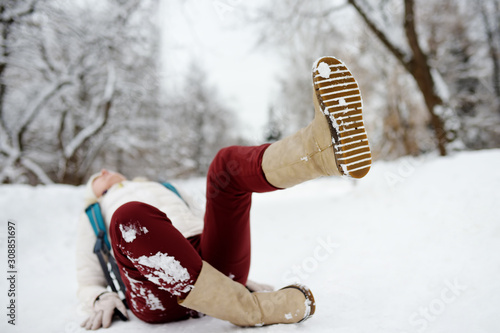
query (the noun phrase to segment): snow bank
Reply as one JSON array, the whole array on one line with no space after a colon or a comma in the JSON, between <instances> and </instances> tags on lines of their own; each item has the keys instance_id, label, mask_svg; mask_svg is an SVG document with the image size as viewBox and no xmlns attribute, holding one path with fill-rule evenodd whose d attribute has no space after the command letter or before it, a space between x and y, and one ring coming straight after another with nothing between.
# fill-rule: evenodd
<instances>
[{"instance_id":1,"label":"snow bank","mask_svg":"<svg viewBox=\"0 0 500 333\"><path fill-rule=\"evenodd\" d=\"M365 179L356 182L338 178L319 179L284 191L255 195L252 212L253 260L251 278L280 287L294 281L308 285L316 296L317 312L311 320L299 325L281 325L259 328L258 332L332 332L343 333L366 332L379 333L446 332L483 333L500 331L497 315L500 308L500 215L498 211L500 176L500 150L461 153L448 157L407 158L392 162L377 162ZM18 229L18 314L16 327L7 324L7 282L5 277L0 280L0 293L4 311L0 325L1 332L80 332L79 323L84 319L77 308L74 256L76 221L82 209L83 188L59 185L32 187L18 185L8 186L0 186L1 227L0 231L1 253L0 267L6 273L6 224L9 219L16 221ZM105 332L134 332L146 330L150 332L238 332L249 331L209 317L164 325L148 325L129 315L134 318L129 322L116 322ZM204 192L203 179L183 182L194 193Z\"/></svg>"}]
</instances>

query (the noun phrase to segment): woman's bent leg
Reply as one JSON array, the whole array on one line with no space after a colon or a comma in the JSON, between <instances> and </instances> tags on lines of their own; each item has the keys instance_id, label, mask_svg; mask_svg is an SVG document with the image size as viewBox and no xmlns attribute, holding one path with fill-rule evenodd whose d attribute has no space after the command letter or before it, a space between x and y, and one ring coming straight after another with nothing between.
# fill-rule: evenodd
<instances>
[{"instance_id":1,"label":"woman's bent leg","mask_svg":"<svg viewBox=\"0 0 500 333\"><path fill-rule=\"evenodd\" d=\"M197 252L190 243L171 223L165 214L154 207L140 202L130 202L120 207L114 214L111 220L110 229L111 242L114 254L127 290L126 297L129 307L136 316L144 321L154 323L174 321L189 317L189 310L177 304L177 297L184 298L192 288L201 270L202 260Z\"/></svg>"},{"instance_id":2,"label":"woman's bent leg","mask_svg":"<svg viewBox=\"0 0 500 333\"><path fill-rule=\"evenodd\" d=\"M207 180L207 199L204 230L201 239L201 251L203 259L224 274L245 285L248 276L250 265L250 211L253 192L269 192L278 189L268 183L263 173L261 165L264 152L269 145L252 147L233 146L222 149L214 159L209 169Z\"/></svg>"}]
</instances>

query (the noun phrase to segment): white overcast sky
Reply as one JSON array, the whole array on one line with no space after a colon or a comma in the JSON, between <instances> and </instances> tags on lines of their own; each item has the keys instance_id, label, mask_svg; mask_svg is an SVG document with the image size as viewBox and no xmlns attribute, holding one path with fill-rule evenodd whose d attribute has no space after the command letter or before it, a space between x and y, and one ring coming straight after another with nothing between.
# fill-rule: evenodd
<instances>
[{"instance_id":1,"label":"white overcast sky","mask_svg":"<svg viewBox=\"0 0 500 333\"><path fill-rule=\"evenodd\" d=\"M277 57L271 51L255 47L256 34L251 29L243 25L242 18L245 4L240 0L224 0L218 1L192 0L181 6L179 1L161 1L160 16L162 28L162 57L166 73L171 73L181 69L194 59L199 62L207 71L212 84L216 86L221 96L233 110L237 112L240 127L238 132L250 139L257 141L262 140L264 126L267 119L268 109L272 95L276 90ZM167 85L174 82L169 74Z\"/></svg>"}]
</instances>

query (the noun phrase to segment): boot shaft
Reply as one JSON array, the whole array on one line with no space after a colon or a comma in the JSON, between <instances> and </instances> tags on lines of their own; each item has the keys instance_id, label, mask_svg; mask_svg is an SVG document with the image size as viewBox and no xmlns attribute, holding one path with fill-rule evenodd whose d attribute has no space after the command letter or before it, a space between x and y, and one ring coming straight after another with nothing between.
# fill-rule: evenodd
<instances>
[{"instance_id":1,"label":"boot shaft","mask_svg":"<svg viewBox=\"0 0 500 333\"><path fill-rule=\"evenodd\" d=\"M184 300L179 300L179 304L190 309L198 311L219 319L225 320L242 327L255 326L261 326L282 323L295 323L305 320L313 314L315 306L313 297L309 290L300 286L292 286L273 292L251 292L244 286L221 273L204 261L202 269L193 288Z\"/></svg>"}]
</instances>

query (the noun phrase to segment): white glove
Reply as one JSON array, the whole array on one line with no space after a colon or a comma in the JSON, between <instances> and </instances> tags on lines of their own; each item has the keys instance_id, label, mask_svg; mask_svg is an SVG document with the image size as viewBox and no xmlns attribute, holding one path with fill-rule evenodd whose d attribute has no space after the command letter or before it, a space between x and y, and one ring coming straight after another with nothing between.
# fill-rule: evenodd
<instances>
[{"instance_id":1,"label":"white glove","mask_svg":"<svg viewBox=\"0 0 500 333\"><path fill-rule=\"evenodd\" d=\"M126 308L116 292L108 292L107 293L101 294L94 303L93 312L80 326L83 327L87 330L96 330L101 327L106 328L110 327L113 317L115 308L123 314L127 319L128 316Z\"/></svg>"}]
</instances>

